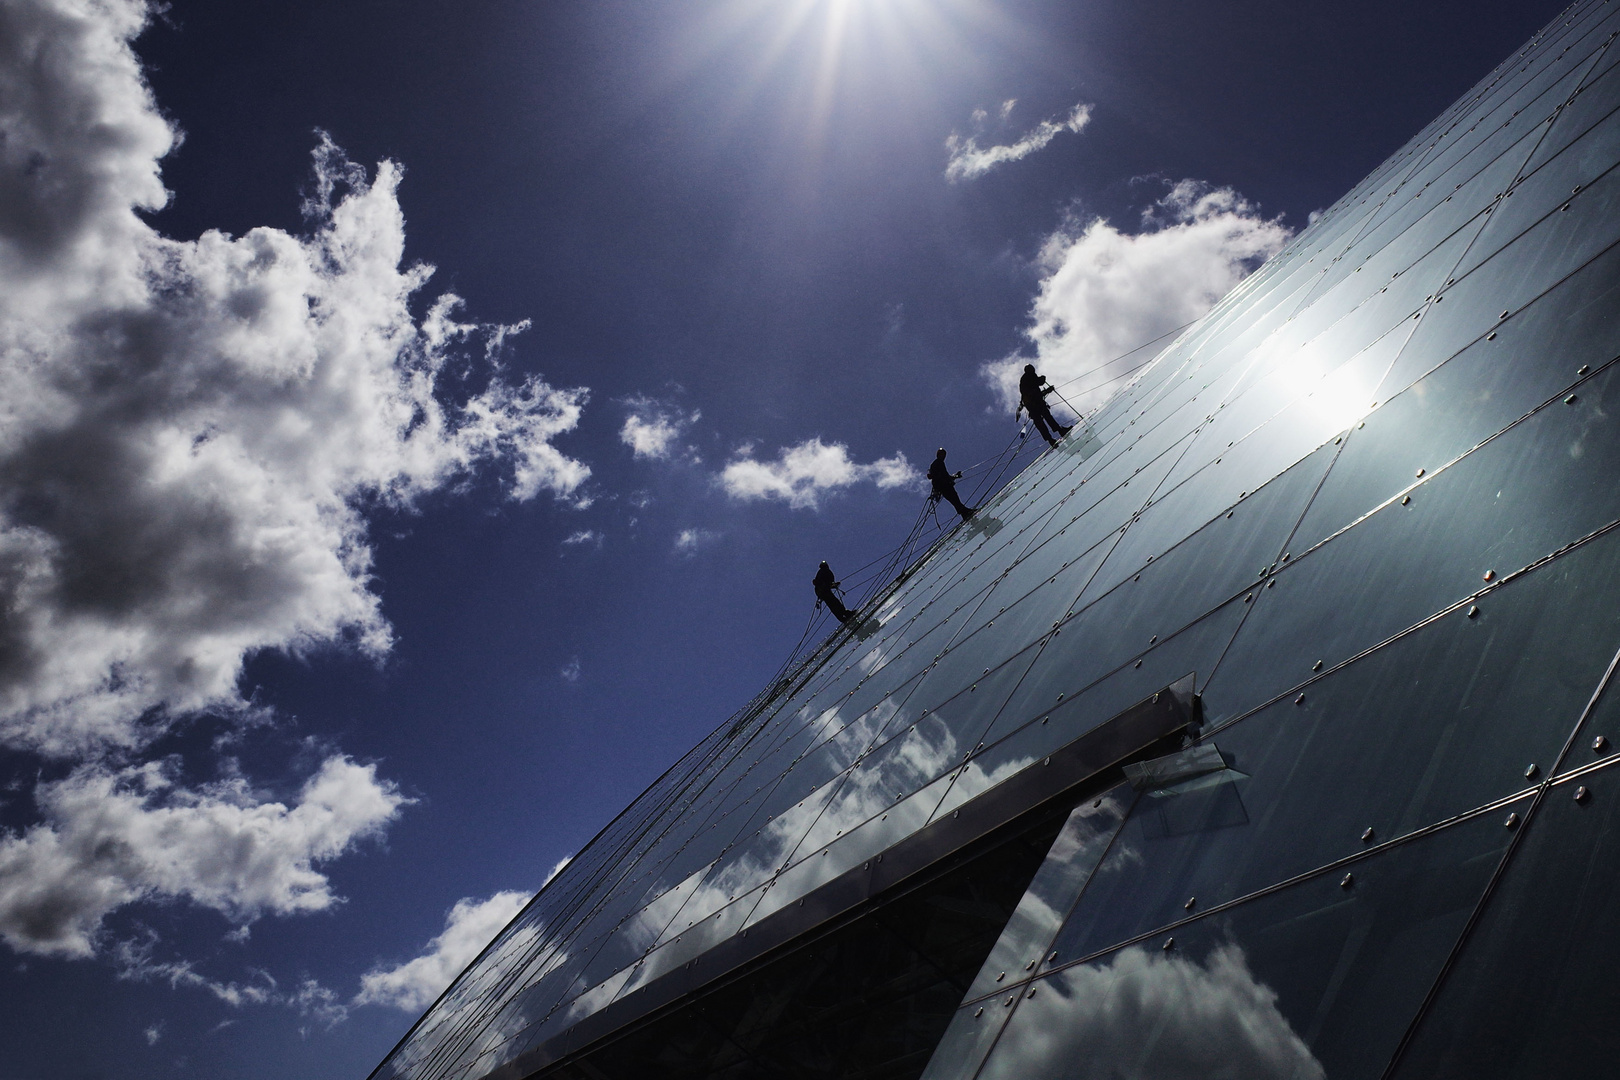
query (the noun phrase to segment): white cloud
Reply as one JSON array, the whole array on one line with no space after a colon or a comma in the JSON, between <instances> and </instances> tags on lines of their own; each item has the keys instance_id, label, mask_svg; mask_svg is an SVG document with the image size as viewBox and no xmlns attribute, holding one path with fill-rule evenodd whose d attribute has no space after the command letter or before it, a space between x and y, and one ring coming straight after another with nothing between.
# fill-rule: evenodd
<instances>
[{"instance_id":1,"label":"white cloud","mask_svg":"<svg viewBox=\"0 0 1620 1080\"><path fill-rule=\"evenodd\" d=\"M843 443L825 443L817 436L791 447L783 448L775 461L759 461L752 456L752 447L746 447L722 470L719 480L730 497L742 500L780 498L795 508L817 508L826 493L843 489L859 483L871 483L881 489L914 488L920 485L922 478L901 453L866 464L854 463Z\"/></svg>"},{"instance_id":2,"label":"white cloud","mask_svg":"<svg viewBox=\"0 0 1620 1080\"><path fill-rule=\"evenodd\" d=\"M1106 963L1079 966L1038 984L1035 997L1020 1001L1013 1019L1018 1037L1003 1039L993 1060L995 1077L1048 1076L1054 1069L1075 1080L1110 1080L1122 1061L1135 1062L1143 1074L1164 1080L1200 1080L1215 1075L1269 1080L1324 1080L1324 1069L1276 1006L1277 993L1253 977L1241 947L1228 943L1212 950L1205 963L1136 946L1122 950Z\"/></svg>"},{"instance_id":3,"label":"white cloud","mask_svg":"<svg viewBox=\"0 0 1620 1080\"><path fill-rule=\"evenodd\" d=\"M548 873L542 885L542 888L553 880L572 860L573 855L563 856Z\"/></svg>"},{"instance_id":4,"label":"white cloud","mask_svg":"<svg viewBox=\"0 0 1620 1080\"><path fill-rule=\"evenodd\" d=\"M1016 354L985 365L984 372L1009 412L1018 404L1018 376L1031 358L1054 385L1085 377L1077 386L1060 388L1065 398L1082 412L1113 392L1107 380L1151 357L1152 353L1116 358L1201 316L1263 261L1284 247L1293 234L1279 219L1268 219L1231 189L1213 189L1192 181L1182 181L1143 214L1140 232L1124 234L1103 218L1073 223L1048 237L1040 258L1045 273L1031 311L1032 325L1025 331L1037 354L1032 358Z\"/></svg>"},{"instance_id":5,"label":"white cloud","mask_svg":"<svg viewBox=\"0 0 1620 1080\"><path fill-rule=\"evenodd\" d=\"M535 376L512 381L499 363L501 341L522 327L480 326L456 320L457 297L442 295L419 320L409 310L433 270L401 265L405 225L396 193L401 169L384 161L371 182L323 136L317 149L307 235L260 227L239 238L209 231L193 242L164 239L138 213L166 203L157 163L177 139L153 103L129 44L150 10L137 0L14 0L0 35L0 742L64 758L91 756L108 747L138 747L175 714L242 707L236 684L244 655L267 647L299 652L339 640L376 655L391 643L371 582L365 506L404 507L492 462L506 464L511 498L573 494L589 473L550 442L577 424L586 392L555 389Z\"/></svg>"},{"instance_id":6,"label":"white cloud","mask_svg":"<svg viewBox=\"0 0 1620 1080\"><path fill-rule=\"evenodd\" d=\"M634 457L656 460L668 459L681 449L677 444L684 432L701 417L701 412L685 413L676 406L643 396L637 396L626 400L630 411L620 431L621 441L632 449ZM686 447L686 454L693 454L692 448Z\"/></svg>"},{"instance_id":7,"label":"white cloud","mask_svg":"<svg viewBox=\"0 0 1620 1080\"><path fill-rule=\"evenodd\" d=\"M569 683L577 683L581 676L581 662L579 657L574 656L559 671L559 676Z\"/></svg>"},{"instance_id":8,"label":"white cloud","mask_svg":"<svg viewBox=\"0 0 1620 1080\"><path fill-rule=\"evenodd\" d=\"M1064 119L1043 121L1034 128L1010 144L979 147L976 136L963 136L954 131L944 143L950 154L945 171L945 178L951 182L975 179L998 165L1019 160L1044 148L1059 134L1065 131L1080 133L1090 123L1092 106L1083 102L1076 105ZM1002 122L1007 121L1016 99L1004 102L999 113ZM987 116L982 109L974 111L973 118L976 126L982 125Z\"/></svg>"},{"instance_id":9,"label":"white cloud","mask_svg":"<svg viewBox=\"0 0 1620 1080\"><path fill-rule=\"evenodd\" d=\"M689 556L695 555L700 548L718 539L721 534L712 531L695 528L690 528L679 531L674 542L674 550L678 555Z\"/></svg>"},{"instance_id":10,"label":"white cloud","mask_svg":"<svg viewBox=\"0 0 1620 1080\"><path fill-rule=\"evenodd\" d=\"M599 549L606 538L604 534L597 530L586 529L573 532L561 542L565 546L591 546Z\"/></svg>"},{"instance_id":11,"label":"white cloud","mask_svg":"<svg viewBox=\"0 0 1620 1080\"><path fill-rule=\"evenodd\" d=\"M339 901L319 867L383 828L407 801L370 766L331 756L288 806L235 779L188 788L164 766L135 764L152 740L188 716L260 717L237 686L245 657L268 648L299 654L334 645L381 657L392 643L372 585L368 509L411 510L425 494L465 484L477 469L501 469L509 498L526 501L544 492L575 501L590 471L552 444L577 424L588 393L509 371L503 343L524 328L464 322L455 295L424 296L432 267L405 264L399 166L383 161L371 179L321 135L302 234L261 227L236 238L213 230L190 242L164 238L141 216L168 203L158 165L180 137L158 110L130 44L155 9L144 0L7 0L0 8L0 744L67 763L66 777L37 787L38 823L0 836L0 935L16 950L82 957L96 950L104 916L138 900L187 901L238 920L327 909ZM304 989L300 1010L321 1019L331 1003ZM221 997L253 998L255 987L207 983Z\"/></svg>"},{"instance_id":12,"label":"white cloud","mask_svg":"<svg viewBox=\"0 0 1620 1080\"><path fill-rule=\"evenodd\" d=\"M149 1046L153 1046L158 1042L161 1037L162 1031L162 1024L158 1023L144 1029L143 1034Z\"/></svg>"},{"instance_id":13,"label":"white cloud","mask_svg":"<svg viewBox=\"0 0 1620 1080\"><path fill-rule=\"evenodd\" d=\"M228 982L212 979L197 972L193 964L183 960L159 961L152 958L159 940L155 933L149 930L140 938L115 941L108 952L117 965L118 977L123 980L168 983L172 989L199 989L212 995L219 1001L234 1008L271 1005L288 1007L330 1029L348 1018L348 1008L336 993L307 977L293 991L282 991L273 976L261 969L252 969L253 980L245 983ZM232 1024L234 1020L225 1020L211 1030L217 1031ZM149 1044L156 1041L148 1033Z\"/></svg>"},{"instance_id":14,"label":"white cloud","mask_svg":"<svg viewBox=\"0 0 1620 1080\"><path fill-rule=\"evenodd\" d=\"M0 835L0 937L18 951L81 957L93 954L101 920L114 909L141 899L185 900L243 923L264 915L325 911L340 901L317 866L337 858L362 839L378 835L408 801L390 782L377 780L375 768L336 755L323 763L290 806L254 792L239 777L192 790L176 784L159 762L115 771L96 765L80 767L64 779L39 785L34 794L45 820L17 834Z\"/></svg>"},{"instance_id":15,"label":"white cloud","mask_svg":"<svg viewBox=\"0 0 1620 1080\"><path fill-rule=\"evenodd\" d=\"M430 941L420 955L400 965L376 969L362 976L361 990L354 1000L355 1005L372 1004L387 1005L412 1013L419 1012L435 999L458 973L471 962L518 913L530 899L529 894L516 891L501 891L481 902L468 897L458 901L446 915L444 931Z\"/></svg>"}]
</instances>

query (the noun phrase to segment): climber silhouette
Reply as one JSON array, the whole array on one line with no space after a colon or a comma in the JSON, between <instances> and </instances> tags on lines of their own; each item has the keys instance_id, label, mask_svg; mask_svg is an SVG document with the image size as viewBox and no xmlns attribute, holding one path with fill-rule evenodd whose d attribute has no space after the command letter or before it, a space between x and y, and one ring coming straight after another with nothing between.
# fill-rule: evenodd
<instances>
[{"instance_id":1,"label":"climber silhouette","mask_svg":"<svg viewBox=\"0 0 1620 1080\"><path fill-rule=\"evenodd\" d=\"M839 599L835 592L840 585L827 562L822 560L813 581L814 590L818 600L826 605L828 609L839 622L847 624L854 616Z\"/></svg>"},{"instance_id":2,"label":"climber silhouette","mask_svg":"<svg viewBox=\"0 0 1620 1080\"><path fill-rule=\"evenodd\" d=\"M1054 393L1056 388L1050 385L1042 386L1046 379L1037 373L1033 364L1026 364L1019 384L1022 409L1027 410L1037 430L1050 445L1055 447L1058 443L1051 433L1054 429L1060 437L1068 434L1071 428L1060 424L1055 420L1045 399L1047 395Z\"/></svg>"},{"instance_id":3,"label":"climber silhouette","mask_svg":"<svg viewBox=\"0 0 1620 1080\"><path fill-rule=\"evenodd\" d=\"M932 484L932 495L949 503L954 507L964 520L970 519L976 511L963 505L956 490L955 480L963 476L961 472L952 473L945 464L946 452L945 448L940 448L928 470L927 475Z\"/></svg>"}]
</instances>

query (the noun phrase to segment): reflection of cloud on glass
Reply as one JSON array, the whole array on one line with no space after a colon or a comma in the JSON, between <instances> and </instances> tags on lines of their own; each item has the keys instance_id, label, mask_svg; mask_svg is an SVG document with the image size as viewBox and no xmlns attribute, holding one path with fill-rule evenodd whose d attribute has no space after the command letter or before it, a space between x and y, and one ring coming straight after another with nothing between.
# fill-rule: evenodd
<instances>
[{"instance_id":1,"label":"reflection of cloud on glass","mask_svg":"<svg viewBox=\"0 0 1620 1080\"><path fill-rule=\"evenodd\" d=\"M979 1076L983 1078L1062 1077L1066 1080L1114 1080L1121 1062L1138 1063L1130 1075L1145 1080L1208 1080L1214 1076L1255 1080L1325 1080L1325 1071L1277 1008L1277 993L1253 977L1241 947L1231 943L1214 948L1205 963L1136 946L1119 951L1110 961L1068 969L1038 984L1037 996L1022 1000L1009 1028Z\"/></svg>"},{"instance_id":2,"label":"reflection of cloud on glass","mask_svg":"<svg viewBox=\"0 0 1620 1080\"><path fill-rule=\"evenodd\" d=\"M1074 901L1095 866L1104 855L1130 802L1117 790L1095 800L1083 802L1070 815L999 938L969 992L970 998L994 991L997 973L1020 970L1025 963L1040 956L1054 939Z\"/></svg>"}]
</instances>

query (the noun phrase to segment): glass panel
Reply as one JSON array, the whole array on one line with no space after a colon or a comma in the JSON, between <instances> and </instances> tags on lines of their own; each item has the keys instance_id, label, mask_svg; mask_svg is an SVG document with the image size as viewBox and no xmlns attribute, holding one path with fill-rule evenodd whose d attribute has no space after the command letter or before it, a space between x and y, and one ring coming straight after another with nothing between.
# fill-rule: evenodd
<instances>
[{"instance_id":1,"label":"glass panel","mask_svg":"<svg viewBox=\"0 0 1620 1080\"><path fill-rule=\"evenodd\" d=\"M1214 1076L1294 1080L1378 1076L1470 914L1513 832L1501 827L1504 810L1472 818L1431 835L1379 851L1347 868L1352 878L1341 886L1346 868L1336 868L1293 886L1181 925L1168 934L1068 968L984 1002L988 1010L1017 1007L979 1075L981 1080L1127 1075L1142 1080Z\"/></svg>"},{"instance_id":2,"label":"glass panel","mask_svg":"<svg viewBox=\"0 0 1620 1080\"><path fill-rule=\"evenodd\" d=\"M1620 492L1612 480L1620 469L1620 439L1611 434L1615 404L1613 368L1587 382L1573 404L1553 403L1449 467L1426 475L1411 491L1409 504L1394 500L1334 538L1281 567L1257 596L1255 609L1210 683L1204 702L1214 720L1253 708L1296 683L1316 660L1330 667L1485 587L1485 583L1524 567L1620 516Z\"/></svg>"},{"instance_id":3,"label":"glass panel","mask_svg":"<svg viewBox=\"0 0 1620 1080\"><path fill-rule=\"evenodd\" d=\"M1008 1017L1007 1010L979 1005L970 1005L959 1009L924 1070L921 1080L972 1080Z\"/></svg>"},{"instance_id":4,"label":"glass panel","mask_svg":"<svg viewBox=\"0 0 1620 1080\"><path fill-rule=\"evenodd\" d=\"M1608 1076L1620 1054L1620 1029L1613 1022L1620 1004L1620 987L1613 975L1620 966L1620 879L1613 870L1620 862L1620 770L1608 768L1554 785L1528 825L1505 874L1393 1075L1434 1080L1488 1076ZM1581 802L1573 797L1578 786L1588 790Z\"/></svg>"},{"instance_id":5,"label":"glass panel","mask_svg":"<svg viewBox=\"0 0 1620 1080\"><path fill-rule=\"evenodd\" d=\"M1543 402L1566 395L1581 366L1598 367L1620 352L1620 249L1615 247L1502 325L1495 339L1478 341L1403 391L1394 394L1349 435L1344 448L1300 528L1294 543L1304 549L1407 487L1419 466L1433 469L1473 448ZM1414 350L1403 357L1382 391L1409 382L1421 360ZM1557 349L1545 350L1547 340L1557 341Z\"/></svg>"},{"instance_id":6,"label":"glass panel","mask_svg":"<svg viewBox=\"0 0 1620 1080\"><path fill-rule=\"evenodd\" d=\"M1537 148L1526 167L1527 173L1536 169L1611 116L1616 102L1620 97L1615 85L1620 79L1620 70L1614 63L1620 56L1611 46L1599 60L1580 91L1563 108L1547 136Z\"/></svg>"},{"instance_id":7,"label":"glass panel","mask_svg":"<svg viewBox=\"0 0 1620 1080\"><path fill-rule=\"evenodd\" d=\"M1095 951L1181 918L1189 896L1204 906L1223 903L1386 840L1401 836L1530 786L1526 767L1550 768L1620 640L1620 613L1614 582L1620 581L1619 535L1583 547L1500 588L1481 603L1489 613L1471 620L1460 610L1306 685L1302 704L1290 698L1207 736L1237 772L1234 782L1183 794L1143 799L1075 913L1063 951L1070 955Z\"/></svg>"},{"instance_id":8,"label":"glass panel","mask_svg":"<svg viewBox=\"0 0 1620 1080\"><path fill-rule=\"evenodd\" d=\"M1010 978L1015 983L1050 951L1051 945L1068 912L1115 837L1137 795L1127 785L1121 785L1104 794L1085 800L1073 810L967 994L969 1000L993 993Z\"/></svg>"}]
</instances>

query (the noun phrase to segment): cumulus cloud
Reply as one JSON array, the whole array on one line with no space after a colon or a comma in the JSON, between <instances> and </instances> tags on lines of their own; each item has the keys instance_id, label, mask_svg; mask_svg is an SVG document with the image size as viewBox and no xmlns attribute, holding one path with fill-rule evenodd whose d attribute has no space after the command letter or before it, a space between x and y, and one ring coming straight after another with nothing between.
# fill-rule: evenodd
<instances>
[{"instance_id":1,"label":"cumulus cloud","mask_svg":"<svg viewBox=\"0 0 1620 1080\"><path fill-rule=\"evenodd\" d=\"M1080 133L1091 121L1092 105L1082 103L1076 105L1064 119L1046 120L1010 144L979 147L976 136L966 136L953 132L945 142L949 157L944 176L951 182L975 179L999 165L1019 160L1046 147L1057 135L1065 131ZM999 113L1002 123L1008 119L1015 101L1010 100L1003 103ZM987 116L982 108L972 115L976 126L982 126Z\"/></svg>"},{"instance_id":2,"label":"cumulus cloud","mask_svg":"<svg viewBox=\"0 0 1620 1080\"><path fill-rule=\"evenodd\" d=\"M824 495L861 483L871 483L880 489L915 488L921 484L921 476L901 453L866 464L857 463L850 458L847 447L841 443L824 443L819 436L782 450L775 461L762 461L752 457L752 447L746 447L720 472L720 484L730 496L738 500L781 499L794 508L817 509Z\"/></svg>"},{"instance_id":3,"label":"cumulus cloud","mask_svg":"<svg viewBox=\"0 0 1620 1080\"><path fill-rule=\"evenodd\" d=\"M1139 354L1122 355L1203 315L1260 263L1286 246L1293 233L1276 218L1268 219L1234 191L1183 180L1142 214L1140 231L1126 234L1102 218L1071 222L1048 238L1039 257L1044 273L1025 333L1036 350L1033 358L1017 354L986 364L983 372L1009 412L1018 402L1017 379L1030 359L1055 385L1081 379L1080 385L1062 388L1063 396L1082 412L1112 392L1109 380L1150 357Z\"/></svg>"},{"instance_id":4,"label":"cumulus cloud","mask_svg":"<svg viewBox=\"0 0 1620 1080\"><path fill-rule=\"evenodd\" d=\"M93 954L101 920L114 909L141 899L183 899L244 924L267 913L288 914L327 910L339 901L317 865L336 859L360 840L378 835L409 800L376 776L375 767L338 756L328 758L290 805L257 795L239 778L191 789L175 784L162 762L116 770L86 765L61 780L40 785L34 793L45 819L20 833L0 837L0 937L18 951L83 957Z\"/></svg>"},{"instance_id":5,"label":"cumulus cloud","mask_svg":"<svg viewBox=\"0 0 1620 1080\"><path fill-rule=\"evenodd\" d=\"M458 901L447 914L443 932L431 940L421 954L398 966L376 969L362 976L361 990L354 1000L354 1005L373 1004L391 1006L410 1013L419 1012L435 999L458 973L470 963L521 910L530 898L529 894L516 891L501 891L481 902L468 897Z\"/></svg>"},{"instance_id":6,"label":"cumulus cloud","mask_svg":"<svg viewBox=\"0 0 1620 1080\"><path fill-rule=\"evenodd\" d=\"M432 267L405 263L400 167L385 160L371 177L320 135L302 233L259 227L238 238L211 230L192 242L164 238L141 216L168 203L158 166L180 137L155 104L131 45L154 9L143 0L8 0L0 6L0 746L54 758L68 773L34 792L43 820L21 832L0 833L0 935L16 949L85 956L106 913L136 899L182 899L239 919L325 909L337 901L319 867L390 822L405 800L369 767L330 757L288 806L233 780L188 788L164 767L133 764L152 740L199 711L243 719L252 712L237 683L246 657L269 648L299 654L334 645L381 657L392 641L373 586L366 512L379 507L410 511L429 492L465 485L478 469L498 470L510 499L577 498L589 470L553 444L576 426L588 394L510 371L503 346L526 325L492 326L466 320L457 296L425 294Z\"/></svg>"},{"instance_id":7,"label":"cumulus cloud","mask_svg":"<svg viewBox=\"0 0 1620 1080\"><path fill-rule=\"evenodd\" d=\"M700 418L701 413L697 411L687 414L674 405L643 396L627 399L629 411L620 432L621 441L632 449L633 456L639 459L664 460L681 451L678 441L687 429ZM694 454L689 446L684 452Z\"/></svg>"},{"instance_id":8,"label":"cumulus cloud","mask_svg":"<svg viewBox=\"0 0 1620 1080\"><path fill-rule=\"evenodd\" d=\"M1136 1062L1141 1073L1162 1080L1201 1080L1214 1075L1270 1080L1323 1080L1326 1072L1278 1009L1276 992L1253 978L1241 947L1230 943L1213 949L1205 963L1133 945L1105 963L1079 966L1041 983L1035 997L1020 1002L1013 1020L1017 1036L1002 1040L982 1075L998 1079L1060 1073L1075 1080L1112 1080L1121 1061Z\"/></svg>"}]
</instances>

